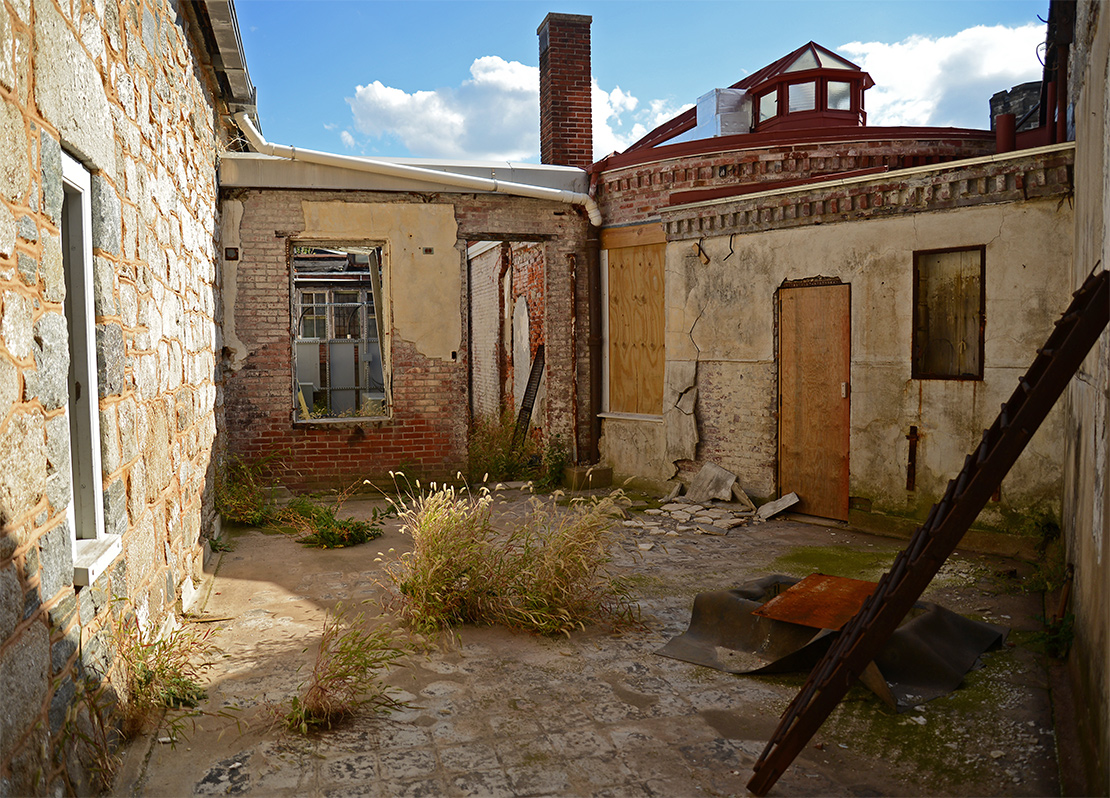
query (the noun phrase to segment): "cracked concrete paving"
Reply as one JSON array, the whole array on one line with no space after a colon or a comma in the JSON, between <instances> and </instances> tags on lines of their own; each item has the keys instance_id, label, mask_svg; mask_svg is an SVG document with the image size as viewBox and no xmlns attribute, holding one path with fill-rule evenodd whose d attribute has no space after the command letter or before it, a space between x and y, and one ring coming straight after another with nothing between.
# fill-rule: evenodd
<instances>
[{"instance_id":1,"label":"cracked concrete paving","mask_svg":"<svg viewBox=\"0 0 1110 798\"><path fill-rule=\"evenodd\" d=\"M811 560L865 552L880 564L892 560L900 543L839 528L774 519L758 526L737 526L721 537L686 532L648 537L644 529L618 525L617 570L632 577L645 624L618 634L597 628L553 640L497 628L463 628L426 656L418 656L388 677L411 707L384 715L361 714L328 731L301 738L270 725L266 702L287 702L303 681L327 610L367 599L380 607L378 552L406 546L397 521L387 522L384 538L351 549L309 550L284 536L246 530L236 533L234 550L220 555L196 612L211 619L221 655L207 675L208 711L237 707L241 726L220 717L202 717L188 737L169 745L162 729L131 744L116 784L116 795L487 796L663 796L744 795L752 767L804 676L740 677L655 655L668 638L685 630L695 593L728 587L775 570L807 576ZM901 715L893 715L871 694L855 688L772 790L772 795L1059 795L1048 681L1042 656L1025 643L1043 611L1039 597L1015 591L1010 572L1025 565L962 553L941 572L926 596L964 614L1013 626L1018 644L987 655L985 667L969 675L962 690ZM526 495L512 491L498 507L503 523L524 511ZM371 502L349 502L348 514L369 518ZM876 579L879 573L865 569L839 575Z\"/></svg>"}]
</instances>

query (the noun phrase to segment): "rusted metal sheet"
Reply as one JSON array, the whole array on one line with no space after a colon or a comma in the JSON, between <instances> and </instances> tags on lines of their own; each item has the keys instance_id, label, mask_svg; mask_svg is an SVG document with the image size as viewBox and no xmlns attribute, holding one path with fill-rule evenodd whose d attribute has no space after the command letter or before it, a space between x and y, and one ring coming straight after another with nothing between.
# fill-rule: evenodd
<instances>
[{"instance_id":1,"label":"rusted metal sheet","mask_svg":"<svg viewBox=\"0 0 1110 798\"><path fill-rule=\"evenodd\" d=\"M859 610L878 585L874 582L815 573L807 577L756 609L753 613L767 618L794 623L817 629L840 630Z\"/></svg>"}]
</instances>

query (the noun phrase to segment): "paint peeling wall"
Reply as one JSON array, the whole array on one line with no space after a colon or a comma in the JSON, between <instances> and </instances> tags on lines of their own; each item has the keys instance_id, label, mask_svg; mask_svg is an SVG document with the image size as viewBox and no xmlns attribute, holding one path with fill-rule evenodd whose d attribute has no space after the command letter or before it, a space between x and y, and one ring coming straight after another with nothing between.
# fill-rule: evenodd
<instances>
[{"instance_id":1,"label":"paint peeling wall","mask_svg":"<svg viewBox=\"0 0 1110 798\"><path fill-rule=\"evenodd\" d=\"M775 314L776 292L783 282L825 275L852 285L850 495L875 511L915 518L927 512L1031 361L1070 297L1061 276L1072 258L1072 209L1067 199L1070 152L1065 150L967 168L955 163L899 182L894 173L880 177L882 190L866 183L706 206L662 211L668 238L666 261L667 386L661 447L640 451L630 442L659 440L649 421L605 419L606 454L615 471L649 477L691 472L710 460L734 472L747 493L766 498L777 494L777 366ZM986 251L985 371L983 381L911 379L914 251L983 245ZM979 520L983 525L1012 529L1011 514L1042 507L1058 513L1063 445L1062 414L1054 412L1003 485L1000 502L992 503ZM918 427L915 490L906 490L910 426ZM690 367L697 364L693 417L683 412L680 402L690 403Z\"/></svg>"},{"instance_id":2,"label":"paint peeling wall","mask_svg":"<svg viewBox=\"0 0 1110 798\"><path fill-rule=\"evenodd\" d=\"M364 479L388 480L387 471L400 469L425 478L452 478L466 467L470 398L467 330L466 249L467 241L545 237L538 247L546 300L546 312L536 317L545 339L559 343L548 352L545 380L553 388L537 422L569 439L584 428L578 395L586 389L586 367L573 342L574 306L582 289L568 272L584 256L585 220L562 205L514 197L358 191L308 191L240 188L224 190L224 218L232 218L237 202L243 209L238 235L240 257L233 269L224 267L224 318L240 344L229 343L224 353L228 449L248 461L274 454L273 478L295 490L345 486ZM392 381L391 416L381 419L295 420L292 387L292 299L288 248L301 242L328 243L380 242L384 249L383 287ZM493 291L479 294L487 303L498 298Z\"/></svg>"},{"instance_id":3,"label":"paint peeling wall","mask_svg":"<svg viewBox=\"0 0 1110 798\"><path fill-rule=\"evenodd\" d=\"M1069 388L1065 404L1065 477L1063 520L1068 562L1076 566L1072 608L1075 614L1075 638L1068 664L1076 692L1077 736L1081 746L1088 795L1110 795L1110 531L1110 345L1110 332L1105 332ZM1077 288L1097 264L1104 270L1110 263L1110 238L1106 224L1110 208L1110 75L1110 14L1104 4L1082 0L1078 5L1075 44L1071 69L1071 96L1076 98L1076 191L1075 256L1069 282Z\"/></svg>"}]
</instances>

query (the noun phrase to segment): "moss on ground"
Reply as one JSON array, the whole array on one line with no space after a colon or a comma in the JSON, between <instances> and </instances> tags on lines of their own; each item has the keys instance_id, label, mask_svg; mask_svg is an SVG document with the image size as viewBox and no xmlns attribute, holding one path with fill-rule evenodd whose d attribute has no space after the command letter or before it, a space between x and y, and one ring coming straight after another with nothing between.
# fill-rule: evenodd
<instances>
[{"instance_id":1,"label":"moss on ground","mask_svg":"<svg viewBox=\"0 0 1110 798\"><path fill-rule=\"evenodd\" d=\"M771 570L799 577L804 577L816 572L834 576L872 581L877 581L885 570L889 569L897 553L897 549L874 547L861 548L845 544L825 546L800 546L776 558L771 565Z\"/></svg>"}]
</instances>

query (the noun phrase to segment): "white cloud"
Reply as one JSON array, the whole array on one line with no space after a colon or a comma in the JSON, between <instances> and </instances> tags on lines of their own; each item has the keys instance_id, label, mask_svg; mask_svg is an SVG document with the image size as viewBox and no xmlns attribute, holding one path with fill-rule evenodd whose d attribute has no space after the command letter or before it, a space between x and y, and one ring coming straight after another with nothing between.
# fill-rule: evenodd
<instances>
[{"instance_id":1,"label":"white cloud","mask_svg":"<svg viewBox=\"0 0 1110 798\"><path fill-rule=\"evenodd\" d=\"M470 78L457 87L411 93L376 82L356 88L355 97L346 99L353 111L355 130L369 138L400 142L413 156L521 161L538 161L539 147L539 68L505 60L497 56L487 56L476 59L470 67ZM595 158L623 149L684 108L659 99L644 104L618 87L606 92L594 82L592 88L593 126ZM356 147L356 139L346 130L341 134L346 147Z\"/></svg>"},{"instance_id":2,"label":"white cloud","mask_svg":"<svg viewBox=\"0 0 1110 798\"><path fill-rule=\"evenodd\" d=\"M877 84L866 93L865 104L870 125L917 125L989 128L989 100L992 94L1021 83L1040 79L1042 68L1036 54L1038 45L1045 40L1045 27L1035 22L1018 27L994 26L976 26L945 37L913 36L897 43L869 42L852 42L836 48L870 74Z\"/></svg>"},{"instance_id":3,"label":"white cloud","mask_svg":"<svg viewBox=\"0 0 1110 798\"><path fill-rule=\"evenodd\" d=\"M352 149L356 146L356 142L352 134L346 130L340 132L340 137L345 147Z\"/></svg>"}]
</instances>

